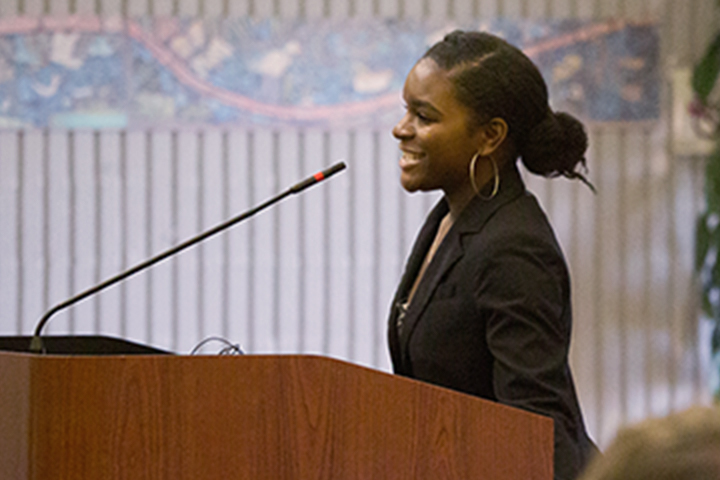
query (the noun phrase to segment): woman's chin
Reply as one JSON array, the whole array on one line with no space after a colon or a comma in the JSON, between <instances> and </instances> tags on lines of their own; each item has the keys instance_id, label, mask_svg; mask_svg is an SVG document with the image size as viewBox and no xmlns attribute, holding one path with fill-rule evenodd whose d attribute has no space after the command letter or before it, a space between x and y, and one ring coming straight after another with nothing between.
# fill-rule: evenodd
<instances>
[{"instance_id":1,"label":"woman's chin","mask_svg":"<svg viewBox=\"0 0 720 480\"><path fill-rule=\"evenodd\" d=\"M401 174L400 179L401 186L408 192L415 192L421 189L421 184L417 179L405 174Z\"/></svg>"}]
</instances>

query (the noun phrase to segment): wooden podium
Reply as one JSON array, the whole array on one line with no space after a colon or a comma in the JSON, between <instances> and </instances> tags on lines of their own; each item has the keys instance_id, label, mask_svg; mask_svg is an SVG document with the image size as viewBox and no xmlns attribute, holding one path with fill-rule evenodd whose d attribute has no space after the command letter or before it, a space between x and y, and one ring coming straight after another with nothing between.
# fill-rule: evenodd
<instances>
[{"instance_id":1,"label":"wooden podium","mask_svg":"<svg viewBox=\"0 0 720 480\"><path fill-rule=\"evenodd\" d=\"M189 479L333 479L445 479L552 480L553 425L550 419L453 391L325 357L296 355L188 356L153 354L117 355L38 355L0 350L0 478L17 480L86 479Z\"/></svg>"}]
</instances>

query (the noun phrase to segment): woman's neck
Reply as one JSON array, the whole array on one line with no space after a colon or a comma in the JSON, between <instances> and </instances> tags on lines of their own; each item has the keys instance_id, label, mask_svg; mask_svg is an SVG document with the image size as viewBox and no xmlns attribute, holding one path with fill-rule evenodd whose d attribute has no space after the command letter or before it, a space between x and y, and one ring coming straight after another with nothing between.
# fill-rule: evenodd
<instances>
[{"instance_id":1,"label":"woman's neck","mask_svg":"<svg viewBox=\"0 0 720 480\"><path fill-rule=\"evenodd\" d=\"M451 193L445 192L445 198L449 208L449 212L448 215L453 223L459 216L462 211L472 199L476 195L469 183L467 188L460 191L455 191Z\"/></svg>"}]
</instances>

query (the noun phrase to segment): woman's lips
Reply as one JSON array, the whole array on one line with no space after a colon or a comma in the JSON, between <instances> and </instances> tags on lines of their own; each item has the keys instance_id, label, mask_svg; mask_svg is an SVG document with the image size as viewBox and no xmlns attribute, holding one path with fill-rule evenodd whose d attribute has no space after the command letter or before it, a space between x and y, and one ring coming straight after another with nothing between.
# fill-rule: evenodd
<instances>
[{"instance_id":1,"label":"woman's lips","mask_svg":"<svg viewBox=\"0 0 720 480\"><path fill-rule=\"evenodd\" d=\"M400 159L399 164L402 169L412 167L420 163L423 154L417 153L404 151Z\"/></svg>"}]
</instances>

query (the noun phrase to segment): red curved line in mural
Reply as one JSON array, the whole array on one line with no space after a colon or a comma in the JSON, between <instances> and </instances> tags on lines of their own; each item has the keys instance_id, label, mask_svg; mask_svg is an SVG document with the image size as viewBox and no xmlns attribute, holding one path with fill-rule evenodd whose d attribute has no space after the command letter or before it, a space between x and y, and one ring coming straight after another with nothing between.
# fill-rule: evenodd
<instances>
[{"instance_id":1,"label":"red curved line in mural","mask_svg":"<svg viewBox=\"0 0 720 480\"><path fill-rule=\"evenodd\" d=\"M248 97L217 87L197 77L183 61L177 59L173 52L167 49L163 43L157 41L133 21L129 19L127 30L130 36L141 42L150 50L158 61L173 72L181 82L197 91L219 100L228 105L255 113L285 120L325 120L347 116L357 116L368 114L400 105L398 92L384 95L372 100L328 106L318 106L304 107L272 105L256 101ZM587 26L575 32L540 42L522 49L531 57L544 52L579 42L591 41L626 27L630 22L611 20L604 23Z\"/></svg>"},{"instance_id":2,"label":"red curved line in mural","mask_svg":"<svg viewBox=\"0 0 720 480\"><path fill-rule=\"evenodd\" d=\"M401 102L398 92L389 93L370 100L359 102L351 102L335 105L303 106L290 106L276 105L259 102L248 97L213 85L197 76L189 67L161 42L157 40L137 23L129 19L124 19L125 30L128 35L143 44L153 55L156 60L171 71L181 83L208 97L217 99L226 105L238 108L245 111L284 120L319 121L334 120L349 117L366 115L399 106ZM68 16L64 17L15 17L0 20L0 34L10 34L27 33L37 29L56 31L69 31L67 33L103 31L108 22L118 23L116 19L103 20L95 16Z\"/></svg>"},{"instance_id":3,"label":"red curved line in mural","mask_svg":"<svg viewBox=\"0 0 720 480\"><path fill-rule=\"evenodd\" d=\"M202 94L218 100L227 105L258 114L285 120L299 120L312 121L336 119L351 116L365 115L398 106L400 103L398 91L366 101L322 106L288 106L276 105L259 102L241 94L217 87L197 76L187 65L162 43L158 41L133 20L127 19L113 19L103 20L96 16L76 16L62 17L19 17L0 19L0 34L24 33L39 28L55 31L67 30L71 32L84 31L103 31L109 22L124 23L127 34L145 46L161 64L173 72L180 82ZM621 29L630 24L635 25L649 24L653 22L631 22L612 20L599 24L593 24L571 33L530 45L523 49L527 55L532 57L544 52L579 42L590 41Z\"/></svg>"},{"instance_id":4,"label":"red curved line in mural","mask_svg":"<svg viewBox=\"0 0 720 480\"><path fill-rule=\"evenodd\" d=\"M544 52L553 50L577 43L591 41L617 31L619 31L630 25L636 26L647 25L651 25L655 22L650 21L640 22L634 22L619 20L610 20L600 24L594 24L581 28L576 31L546 40L542 40L535 44L528 46L522 49L529 57L533 57Z\"/></svg>"},{"instance_id":5,"label":"red curved line in mural","mask_svg":"<svg viewBox=\"0 0 720 480\"><path fill-rule=\"evenodd\" d=\"M200 93L219 100L224 104L254 113L286 120L326 120L349 116L357 116L373 113L379 110L399 106L400 102L399 94L395 92L370 100L362 102L351 102L338 105L300 107L296 106L284 106L268 104L256 101L246 96L217 87L208 82L198 78L190 68L162 43L157 41L137 24L130 20L127 24L127 31L130 36L140 42L149 49L157 61L173 72L180 82Z\"/></svg>"}]
</instances>

